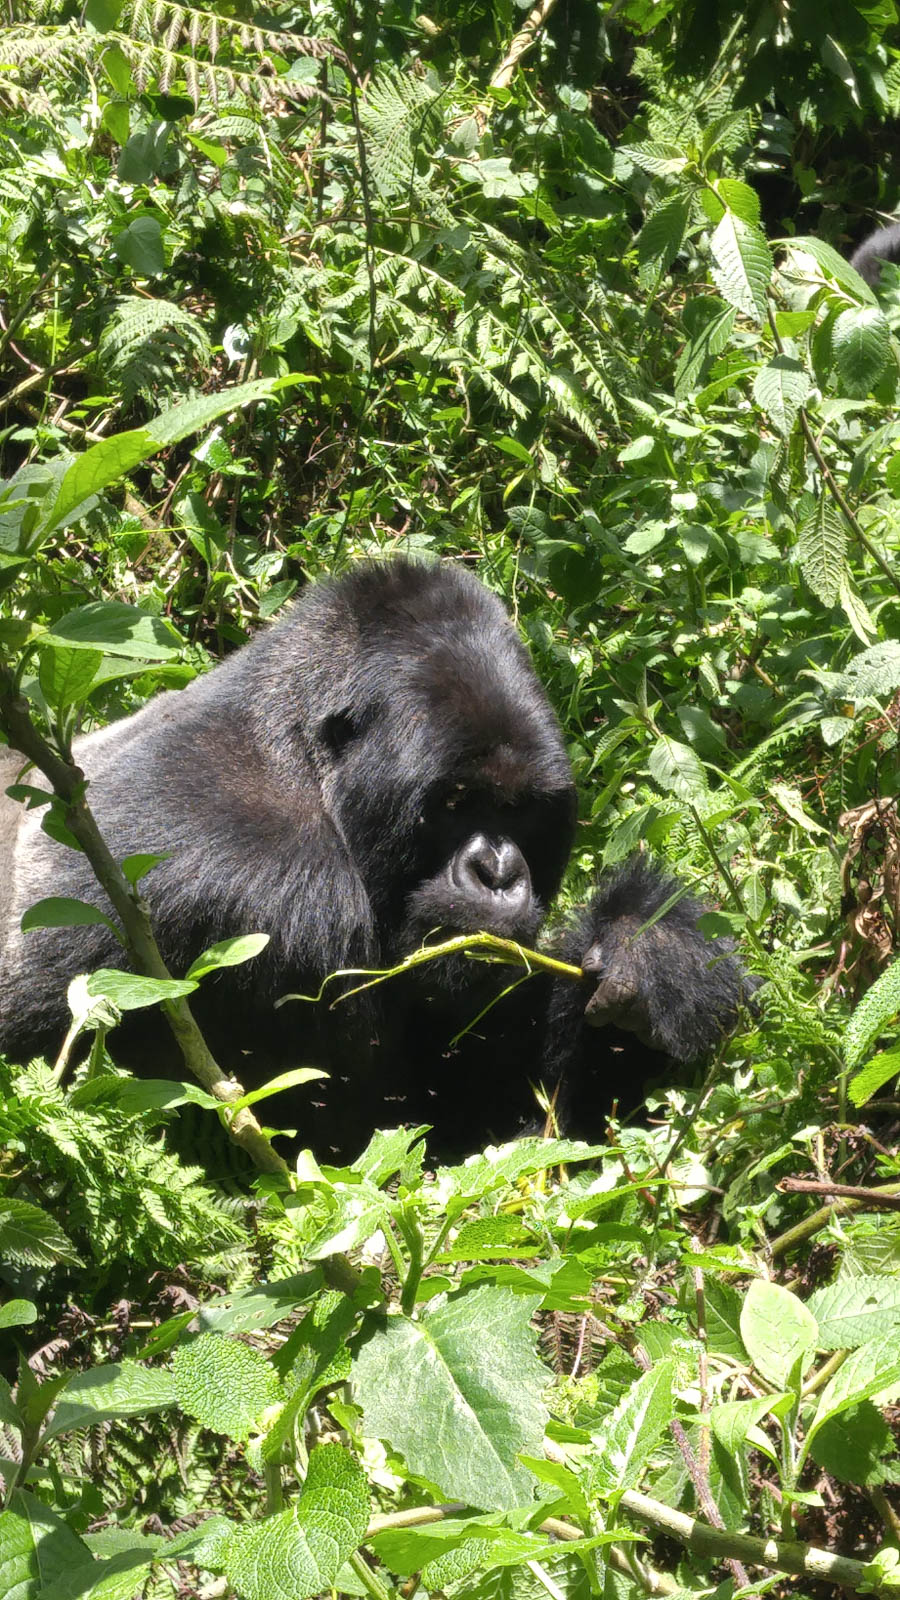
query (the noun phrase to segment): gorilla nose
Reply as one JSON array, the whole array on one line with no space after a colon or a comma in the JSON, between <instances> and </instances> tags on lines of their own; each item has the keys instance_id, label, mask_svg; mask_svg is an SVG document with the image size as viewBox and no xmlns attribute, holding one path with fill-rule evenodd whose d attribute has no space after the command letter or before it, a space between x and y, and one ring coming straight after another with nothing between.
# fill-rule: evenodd
<instances>
[{"instance_id":1,"label":"gorilla nose","mask_svg":"<svg viewBox=\"0 0 900 1600\"><path fill-rule=\"evenodd\" d=\"M457 854L455 863L458 886L482 898L487 890L488 895L501 895L508 901L525 900L531 892L530 876L526 862L519 848L509 839L494 841L483 834L474 834L461 848Z\"/></svg>"}]
</instances>

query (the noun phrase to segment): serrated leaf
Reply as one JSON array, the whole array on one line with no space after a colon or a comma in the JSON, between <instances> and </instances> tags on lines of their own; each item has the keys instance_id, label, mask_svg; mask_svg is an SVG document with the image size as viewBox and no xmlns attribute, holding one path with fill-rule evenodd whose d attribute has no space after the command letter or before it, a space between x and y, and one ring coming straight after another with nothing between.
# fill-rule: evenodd
<instances>
[{"instance_id":1,"label":"serrated leaf","mask_svg":"<svg viewBox=\"0 0 900 1600\"><path fill-rule=\"evenodd\" d=\"M712 1431L729 1455L735 1455L746 1445L748 1436L779 1400L781 1396L777 1394L758 1397L745 1400L723 1402L711 1408L709 1418Z\"/></svg>"},{"instance_id":2,"label":"serrated leaf","mask_svg":"<svg viewBox=\"0 0 900 1600\"><path fill-rule=\"evenodd\" d=\"M673 1389L675 1366L671 1359L658 1362L636 1380L592 1435L593 1452L587 1463L584 1475L588 1494L604 1500L617 1498L620 1493L636 1486L651 1454L674 1414Z\"/></svg>"},{"instance_id":3,"label":"serrated leaf","mask_svg":"<svg viewBox=\"0 0 900 1600\"><path fill-rule=\"evenodd\" d=\"M695 801L707 792L707 779L702 763L696 753L687 745L663 735L657 741L650 753L648 764L649 771L662 788L676 795L679 799L689 802Z\"/></svg>"},{"instance_id":4,"label":"serrated leaf","mask_svg":"<svg viewBox=\"0 0 900 1600\"><path fill-rule=\"evenodd\" d=\"M802 1377L811 1363L816 1346L818 1331L815 1317L797 1297L777 1284L758 1279L750 1285L741 1314L741 1334L748 1353L763 1377L781 1390L792 1389L795 1385L797 1373Z\"/></svg>"},{"instance_id":5,"label":"serrated leaf","mask_svg":"<svg viewBox=\"0 0 900 1600\"><path fill-rule=\"evenodd\" d=\"M636 243L642 284L652 284L656 277L667 269L675 258L682 244L690 213L690 194L675 194L654 210L646 220L638 235Z\"/></svg>"},{"instance_id":6,"label":"serrated leaf","mask_svg":"<svg viewBox=\"0 0 900 1600\"><path fill-rule=\"evenodd\" d=\"M790 357L779 355L759 370L754 381L753 392L755 401L766 413L777 431L785 437L790 434L800 409L805 403L811 391L811 382L800 362Z\"/></svg>"},{"instance_id":7,"label":"serrated leaf","mask_svg":"<svg viewBox=\"0 0 900 1600\"><path fill-rule=\"evenodd\" d=\"M145 1367L133 1361L126 1360L121 1363L104 1364L74 1375L66 1386L46 1431L47 1438L105 1421L155 1412L173 1406L176 1398L172 1375L167 1371Z\"/></svg>"},{"instance_id":8,"label":"serrated leaf","mask_svg":"<svg viewBox=\"0 0 900 1600\"><path fill-rule=\"evenodd\" d=\"M814 513L801 527L794 554L804 578L812 591L824 605L833 606L838 599L845 570L848 532L843 518L828 496L823 493L820 497Z\"/></svg>"},{"instance_id":9,"label":"serrated leaf","mask_svg":"<svg viewBox=\"0 0 900 1600\"><path fill-rule=\"evenodd\" d=\"M719 291L727 302L761 324L765 321L767 310L767 294L772 268L771 254L765 238L759 229L749 224L731 211L727 211L711 236L710 245L713 260L712 274Z\"/></svg>"},{"instance_id":10,"label":"serrated leaf","mask_svg":"<svg viewBox=\"0 0 900 1600\"><path fill-rule=\"evenodd\" d=\"M824 1349L856 1348L871 1339L895 1337L900 1320L900 1280L881 1277L861 1276L842 1280L814 1292L807 1305L819 1324L819 1348Z\"/></svg>"},{"instance_id":11,"label":"serrated leaf","mask_svg":"<svg viewBox=\"0 0 900 1600\"><path fill-rule=\"evenodd\" d=\"M441 1170L442 1181L448 1181L454 1195L469 1201L482 1198L498 1189L506 1187L553 1166L593 1159L607 1152L605 1147L590 1145L580 1141L526 1138L495 1147L490 1146L481 1154L470 1158L460 1165Z\"/></svg>"},{"instance_id":12,"label":"serrated leaf","mask_svg":"<svg viewBox=\"0 0 900 1600\"><path fill-rule=\"evenodd\" d=\"M60 1262L76 1265L80 1259L69 1239L54 1219L39 1207L19 1199L3 1198L0 1202L0 1258L32 1266L49 1266Z\"/></svg>"},{"instance_id":13,"label":"serrated leaf","mask_svg":"<svg viewBox=\"0 0 900 1600\"><path fill-rule=\"evenodd\" d=\"M657 177L675 176L685 170L689 163L687 157L679 146L661 141L647 141L638 145L619 145L618 154L626 157L643 170Z\"/></svg>"},{"instance_id":14,"label":"serrated leaf","mask_svg":"<svg viewBox=\"0 0 900 1600\"><path fill-rule=\"evenodd\" d=\"M216 1333L204 1333L175 1351L172 1367L175 1395L183 1410L203 1425L240 1443L244 1442L267 1410L284 1399L276 1372L267 1358L239 1340Z\"/></svg>"},{"instance_id":15,"label":"serrated leaf","mask_svg":"<svg viewBox=\"0 0 900 1600\"><path fill-rule=\"evenodd\" d=\"M541 1397L549 1376L536 1354L531 1315L538 1298L486 1285L453 1298L415 1323L400 1315L371 1320L353 1367L353 1388L364 1413L364 1433L386 1442L403 1455L411 1471L438 1485L446 1496L483 1509L509 1509L532 1502L535 1482L515 1458L520 1451L539 1454L547 1413Z\"/></svg>"},{"instance_id":16,"label":"serrated leaf","mask_svg":"<svg viewBox=\"0 0 900 1600\"><path fill-rule=\"evenodd\" d=\"M813 258L825 276L833 278L843 287L860 299L872 305L877 304L876 297L865 281L850 264L835 248L824 241L811 236L800 236L785 242L791 252L801 252Z\"/></svg>"},{"instance_id":17,"label":"serrated leaf","mask_svg":"<svg viewBox=\"0 0 900 1600\"><path fill-rule=\"evenodd\" d=\"M357 1549L364 1538L369 1518L369 1499L365 1476L355 1459L340 1444L325 1444L312 1451L303 1492L296 1507L237 1530L224 1548L224 1566L230 1582L244 1600L302 1600L332 1588L342 1563Z\"/></svg>"},{"instance_id":18,"label":"serrated leaf","mask_svg":"<svg viewBox=\"0 0 900 1600\"><path fill-rule=\"evenodd\" d=\"M862 397L867 396L883 374L890 360L891 342L890 328L884 313L876 306L861 306L847 309L841 312L834 321L831 336L835 365L843 387L849 395Z\"/></svg>"},{"instance_id":19,"label":"serrated leaf","mask_svg":"<svg viewBox=\"0 0 900 1600\"><path fill-rule=\"evenodd\" d=\"M869 1047L886 1026L900 1013L900 961L895 960L879 978L860 1000L847 1025L843 1040L844 1057L848 1067L857 1067Z\"/></svg>"},{"instance_id":20,"label":"serrated leaf","mask_svg":"<svg viewBox=\"0 0 900 1600\"><path fill-rule=\"evenodd\" d=\"M848 1093L851 1103L858 1108L865 1105L882 1087L900 1074L900 1047L888 1051L880 1052L867 1063L849 1084Z\"/></svg>"}]
</instances>

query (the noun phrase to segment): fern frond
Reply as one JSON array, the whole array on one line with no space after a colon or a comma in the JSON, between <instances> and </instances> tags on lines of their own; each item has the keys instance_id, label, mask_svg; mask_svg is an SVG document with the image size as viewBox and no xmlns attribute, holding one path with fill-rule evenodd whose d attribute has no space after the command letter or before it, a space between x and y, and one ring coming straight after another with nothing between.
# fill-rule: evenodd
<instances>
[{"instance_id":1,"label":"fern frond","mask_svg":"<svg viewBox=\"0 0 900 1600\"><path fill-rule=\"evenodd\" d=\"M370 172L373 183L382 196L389 197L415 186L417 154L437 143L442 129L438 94L426 79L395 69L383 73L373 82L361 107L360 119L367 145Z\"/></svg>"},{"instance_id":2,"label":"fern frond","mask_svg":"<svg viewBox=\"0 0 900 1600\"><path fill-rule=\"evenodd\" d=\"M98 362L104 373L116 383L126 403L140 395L150 401L183 385L190 368L207 369L211 361L211 346L205 330L197 318L180 306L169 301L132 296L121 299L103 331L98 348Z\"/></svg>"}]
</instances>

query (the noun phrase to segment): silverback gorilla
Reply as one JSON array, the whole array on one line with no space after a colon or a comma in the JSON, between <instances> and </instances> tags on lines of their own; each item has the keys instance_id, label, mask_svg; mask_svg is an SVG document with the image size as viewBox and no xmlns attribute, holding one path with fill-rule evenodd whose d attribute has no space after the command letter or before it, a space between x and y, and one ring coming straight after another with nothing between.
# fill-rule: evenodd
<instances>
[{"instance_id":1,"label":"silverback gorilla","mask_svg":"<svg viewBox=\"0 0 900 1600\"><path fill-rule=\"evenodd\" d=\"M590 987L456 957L432 963L338 1004L273 1003L285 993L311 994L337 968L388 966L432 936L485 930L533 944L561 881L574 837L575 800L569 763L554 714L499 601L462 567L393 560L310 586L286 619L183 691L162 694L135 715L76 742L76 757L90 779L90 801L107 840L119 858L139 850L170 853L146 880L156 935L170 969L180 973L208 944L237 933L265 930L271 942L256 960L207 980L192 1002L218 1060L248 1087L294 1065L319 1064L331 1078L294 1091L290 1119L321 1157L357 1155L373 1127L423 1121L435 1125L432 1149L452 1157L538 1121L534 1083L556 1094L560 1122L579 1135L596 1135L613 1096L628 1098L670 1058L689 1061L708 1053L734 1018L742 990L741 969L726 945L708 944L696 927L700 906L684 898L635 940L634 935L671 897L673 885L639 859L609 878L554 941L559 954L584 967ZM41 832L39 811L27 813L1 792L15 779L21 759L4 749L0 760L0 1049L15 1061L58 1048L67 1020L65 985L80 970L121 963L120 949L105 926L20 933L21 914L38 898L62 894L104 903L86 860ZM113 1036L114 1054L145 1073L178 1070L171 1043L141 1012Z\"/></svg>"}]
</instances>

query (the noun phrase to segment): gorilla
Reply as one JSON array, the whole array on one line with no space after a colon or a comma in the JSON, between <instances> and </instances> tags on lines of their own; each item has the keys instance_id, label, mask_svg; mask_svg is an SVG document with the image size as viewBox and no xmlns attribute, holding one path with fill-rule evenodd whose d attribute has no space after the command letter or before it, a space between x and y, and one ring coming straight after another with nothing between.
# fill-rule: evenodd
<instances>
[{"instance_id":1,"label":"gorilla","mask_svg":"<svg viewBox=\"0 0 900 1600\"><path fill-rule=\"evenodd\" d=\"M900 223L895 223L874 231L854 252L850 258L850 264L870 287L876 288L880 280L882 263L900 263Z\"/></svg>"},{"instance_id":2,"label":"gorilla","mask_svg":"<svg viewBox=\"0 0 900 1600\"><path fill-rule=\"evenodd\" d=\"M433 1150L449 1158L517 1133L539 1116L534 1086L542 1083L560 1125L587 1137L597 1134L614 1095L633 1103L641 1085L671 1060L692 1061L708 1053L734 1020L743 992L743 973L726 940L709 945L698 929L699 903L682 897L667 911L674 885L639 858L601 883L588 906L563 925L550 947L585 970L585 984L456 956L440 958L339 1002L334 984L316 1004L274 1003L285 994L315 995L326 976L340 969L388 967L429 939L483 930L533 945L561 883L574 838L575 798L569 761L555 716L500 602L461 566L394 561L359 564L345 576L309 586L287 617L183 691L162 693L134 715L75 741L97 821L114 853L167 852L144 882L160 951L175 975L217 939L264 930L270 942L255 960L206 979L191 1002L217 1059L248 1088L296 1065L320 1065L331 1077L290 1091L300 1137L323 1158L357 1155L373 1128L420 1121L434 1126ZM105 925L20 932L21 915L41 896L66 895L105 905L85 857L46 836L39 819L3 793L22 767L20 756L0 750L0 1051L14 1061L57 1050L67 1025L66 985L76 973L122 962L121 948ZM154 1012L131 1013L111 1039L116 1058L144 1073L184 1073L173 1044Z\"/></svg>"}]
</instances>

